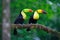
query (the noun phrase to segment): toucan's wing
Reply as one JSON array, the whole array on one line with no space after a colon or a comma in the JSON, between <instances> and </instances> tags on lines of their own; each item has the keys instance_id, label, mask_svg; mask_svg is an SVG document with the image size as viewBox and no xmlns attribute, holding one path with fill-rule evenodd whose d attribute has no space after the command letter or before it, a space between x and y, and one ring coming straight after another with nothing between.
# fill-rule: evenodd
<instances>
[{"instance_id":1,"label":"toucan's wing","mask_svg":"<svg viewBox=\"0 0 60 40\"><path fill-rule=\"evenodd\" d=\"M21 14L19 14L19 15L16 19L14 23L15 24L23 24L24 20Z\"/></svg>"}]
</instances>

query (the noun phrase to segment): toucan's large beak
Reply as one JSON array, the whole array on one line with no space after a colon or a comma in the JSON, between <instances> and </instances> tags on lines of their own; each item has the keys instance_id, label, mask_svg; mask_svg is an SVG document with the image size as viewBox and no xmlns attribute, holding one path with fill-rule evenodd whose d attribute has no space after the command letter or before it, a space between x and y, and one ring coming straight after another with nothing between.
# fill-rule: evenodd
<instances>
[{"instance_id":1,"label":"toucan's large beak","mask_svg":"<svg viewBox=\"0 0 60 40\"><path fill-rule=\"evenodd\" d=\"M30 9L29 12L33 12L34 11Z\"/></svg>"},{"instance_id":2,"label":"toucan's large beak","mask_svg":"<svg viewBox=\"0 0 60 40\"><path fill-rule=\"evenodd\" d=\"M45 11L43 11L43 14L47 14L47 12Z\"/></svg>"}]
</instances>

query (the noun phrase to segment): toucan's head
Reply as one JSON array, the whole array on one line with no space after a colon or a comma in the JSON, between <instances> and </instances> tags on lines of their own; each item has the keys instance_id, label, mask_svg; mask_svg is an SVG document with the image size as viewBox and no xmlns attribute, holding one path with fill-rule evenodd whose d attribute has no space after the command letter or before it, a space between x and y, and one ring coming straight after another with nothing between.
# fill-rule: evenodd
<instances>
[{"instance_id":1,"label":"toucan's head","mask_svg":"<svg viewBox=\"0 0 60 40\"><path fill-rule=\"evenodd\" d=\"M31 9L23 9L24 12L33 12L33 10Z\"/></svg>"},{"instance_id":2,"label":"toucan's head","mask_svg":"<svg viewBox=\"0 0 60 40\"><path fill-rule=\"evenodd\" d=\"M38 9L37 11L38 13L47 14L47 12L41 9Z\"/></svg>"}]
</instances>

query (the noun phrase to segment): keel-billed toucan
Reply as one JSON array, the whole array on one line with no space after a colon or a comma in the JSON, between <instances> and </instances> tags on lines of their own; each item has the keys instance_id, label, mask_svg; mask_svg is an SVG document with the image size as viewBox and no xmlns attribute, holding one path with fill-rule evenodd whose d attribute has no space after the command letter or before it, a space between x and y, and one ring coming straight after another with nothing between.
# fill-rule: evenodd
<instances>
[{"instance_id":1,"label":"keel-billed toucan","mask_svg":"<svg viewBox=\"0 0 60 40\"><path fill-rule=\"evenodd\" d=\"M33 10L31 9L23 9L20 13L19 15L16 19L14 23L15 24L23 24L25 19L26 19L28 15L26 15L26 13L33 12ZM17 33L17 29L15 27L14 29L14 35L18 34Z\"/></svg>"},{"instance_id":2,"label":"keel-billed toucan","mask_svg":"<svg viewBox=\"0 0 60 40\"><path fill-rule=\"evenodd\" d=\"M29 24L36 24L38 20L40 15L38 14L47 14L46 11L42 10L43 9L39 9L35 11L33 15L32 14L29 20ZM29 31L31 29L29 28L26 30Z\"/></svg>"}]
</instances>

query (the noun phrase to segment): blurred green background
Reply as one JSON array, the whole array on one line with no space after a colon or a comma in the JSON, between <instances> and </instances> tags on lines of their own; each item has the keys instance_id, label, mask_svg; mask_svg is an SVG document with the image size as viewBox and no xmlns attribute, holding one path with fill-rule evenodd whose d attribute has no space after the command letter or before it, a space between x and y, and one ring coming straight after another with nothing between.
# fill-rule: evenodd
<instances>
[{"instance_id":1,"label":"blurred green background","mask_svg":"<svg viewBox=\"0 0 60 40\"><path fill-rule=\"evenodd\" d=\"M0 23L2 23L2 0L0 0Z\"/></svg>"},{"instance_id":2,"label":"blurred green background","mask_svg":"<svg viewBox=\"0 0 60 40\"><path fill-rule=\"evenodd\" d=\"M2 23L2 0L0 0L0 23ZM2 32L2 27L1 29L2 26L0 24L0 40L2 40L2 36L1 38L2 34L1 36Z\"/></svg>"},{"instance_id":3,"label":"blurred green background","mask_svg":"<svg viewBox=\"0 0 60 40\"><path fill-rule=\"evenodd\" d=\"M49 13L46 15L42 14L40 18L38 21L38 23L47 26L47 27L50 27L58 31L60 31L60 0L11 0L11 3L10 3L10 10L12 11L10 13L11 13L10 19L11 19L11 23L14 23L15 20L16 18L19 14L20 11L25 8L30 8L33 9L34 11L38 9L42 9L48 12L47 13ZM11 40L58 40L58 38L53 35L50 34L44 31L39 29L31 29L31 31L29 33L26 31L26 29L18 29L17 31L18 31L18 33L20 36L15 36L13 35L13 32L11 32L12 34L11 34ZM1 19L2 19L2 0L0 0L0 23L2 23L2 20ZM28 20L25 21L26 24ZM14 31L12 30L12 31Z\"/></svg>"}]
</instances>

